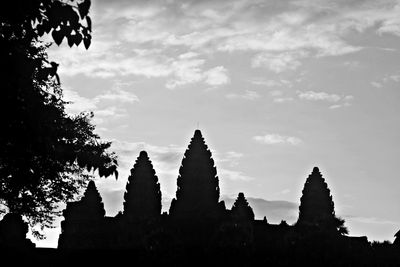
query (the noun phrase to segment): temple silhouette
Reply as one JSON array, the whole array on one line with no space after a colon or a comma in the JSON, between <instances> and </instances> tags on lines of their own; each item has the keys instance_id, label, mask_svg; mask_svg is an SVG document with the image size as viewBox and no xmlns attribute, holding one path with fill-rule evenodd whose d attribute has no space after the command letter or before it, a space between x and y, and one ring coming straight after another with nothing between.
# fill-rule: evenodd
<instances>
[{"instance_id":1,"label":"temple silhouette","mask_svg":"<svg viewBox=\"0 0 400 267\"><path fill-rule=\"evenodd\" d=\"M69 202L63 212L64 219L61 223L61 231L58 242L58 257L67 258L81 251L87 251L86 257L91 259L94 251L133 251L141 256L139 263L176 264L176 258L185 259L177 265L193 264L192 259L196 258L200 261L212 264L255 265L261 263L277 265L309 264L350 265L367 265L371 264L392 266L400 264L400 231L395 234L396 238L393 244L370 243L366 236L357 237L349 236L344 220L336 216L332 196L327 184L318 167L314 167L305 182L300 201L298 221L292 226L283 221L278 224L270 224L267 219L257 220L244 194L240 191L232 207L227 208L220 198L219 179L214 161L200 130L196 129L182 160L177 181L177 190L168 212L161 213L161 191L156 172L146 151L141 151L130 173L124 195L123 210L113 217L106 216L103 202L94 182L90 181L81 199L75 202ZM0 240L14 240L10 244L21 247L35 247L25 237L27 231L21 223L23 219L10 216L0 223ZM8 221L19 222L19 231L8 231L3 227Z\"/></svg>"}]
</instances>

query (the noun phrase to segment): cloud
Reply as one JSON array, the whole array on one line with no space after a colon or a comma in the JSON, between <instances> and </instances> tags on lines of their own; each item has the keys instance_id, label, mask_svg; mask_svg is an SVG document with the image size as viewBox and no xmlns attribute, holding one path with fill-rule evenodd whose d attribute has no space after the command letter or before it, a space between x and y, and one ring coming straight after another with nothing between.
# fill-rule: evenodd
<instances>
[{"instance_id":1,"label":"cloud","mask_svg":"<svg viewBox=\"0 0 400 267\"><path fill-rule=\"evenodd\" d=\"M353 216L351 215L344 215L343 217L347 219L345 220L349 220L361 223L370 224L390 225L396 225L399 223L397 222L385 219L374 217Z\"/></svg>"},{"instance_id":2,"label":"cloud","mask_svg":"<svg viewBox=\"0 0 400 267\"><path fill-rule=\"evenodd\" d=\"M234 94L236 93L227 94L226 97L230 99L242 99L251 100L255 100L261 97L261 95L255 91L247 90L242 94Z\"/></svg>"},{"instance_id":3,"label":"cloud","mask_svg":"<svg viewBox=\"0 0 400 267\"><path fill-rule=\"evenodd\" d=\"M294 100L292 97L284 97L283 94L284 94L283 91L279 90L273 90L269 92L270 96L273 98L273 102L278 103L283 103L290 102Z\"/></svg>"},{"instance_id":4,"label":"cloud","mask_svg":"<svg viewBox=\"0 0 400 267\"><path fill-rule=\"evenodd\" d=\"M325 92L305 91L299 91L299 90L295 93L297 93L298 98L302 100L313 101L323 101L333 103L329 108L332 109L336 109L338 108L351 106L351 102L353 101L354 97L355 96L349 95L344 95L330 94Z\"/></svg>"},{"instance_id":5,"label":"cloud","mask_svg":"<svg viewBox=\"0 0 400 267\"><path fill-rule=\"evenodd\" d=\"M388 75L388 76L384 78L384 82L385 81L400 82L400 74L391 74L393 75Z\"/></svg>"},{"instance_id":6,"label":"cloud","mask_svg":"<svg viewBox=\"0 0 400 267\"><path fill-rule=\"evenodd\" d=\"M64 96L64 100L70 103L66 105L66 109L67 113L77 114L81 112L86 111L95 110L97 107L96 103L92 99L80 96L77 92L65 86L63 92Z\"/></svg>"},{"instance_id":7,"label":"cloud","mask_svg":"<svg viewBox=\"0 0 400 267\"><path fill-rule=\"evenodd\" d=\"M268 3L238 0L226 1L188 1L137 1L133 2L123 1L100 1L93 5L92 16L97 26L92 45L87 52L83 47L70 49L65 45L50 51L50 57L60 63L60 73L64 75L72 75L82 74L92 77L106 78L133 75L149 78L165 78L169 88L196 82L204 82L209 85L220 85L228 83L227 75L220 66L203 69L216 54L243 52L251 59L253 67L264 67L278 73L290 70L297 70L305 58L343 55L356 52L363 49L348 42L348 38L354 31L361 32L371 28L376 30L377 34L400 34L399 3L394 1L310 1L288 1ZM184 70L179 67L188 64ZM201 60L187 62L184 60ZM204 72L211 71L208 76Z\"/></svg>"},{"instance_id":8,"label":"cloud","mask_svg":"<svg viewBox=\"0 0 400 267\"><path fill-rule=\"evenodd\" d=\"M228 72L226 68L222 66L218 66L211 69L210 69L204 73L205 79L205 83L212 86L218 86L226 84L230 82L229 75L228 77Z\"/></svg>"},{"instance_id":9,"label":"cloud","mask_svg":"<svg viewBox=\"0 0 400 267\"><path fill-rule=\"evenodd\" d=\"M255 85L270 87L292 87L293 85L294 84L290 81L283 79L277 80L273 80L260 78L257 78L250 80L250 84L251 83Z\"/></svg>"},{"instance_id":10,"label":"cloud","mask_svg":"<svg viewBox=\"0 0 400 267\"><path fill-rule=\"evenodd\" d=\"M174 75L174 78L167 81L166 86L168 89L172 89L189 84L197 83L202 81L202 82L213 87L217 87L226 84L230 82L228 71L224 66L218 66L204 71L203 66L206 60L197 58L198 54L193 52L189 52L179 56L179 59L173 62L170 67Z\"/></svg>"},{"instance_id":11,"label":"cloud","mask_svg":"<svg viewBox=\"0 0 400 267\"><path fill-rule=\"evenodd\" d=\"M373 82L370 83L373 87L380 88L383 86L381 83L373 81Z\"/></svg>"},{"instance_id":12,"label":"cloud","mask_svg":"<svg viewBox=\"0 0 400 267\"><path fill-rule=\"evenodd\" d=\"M258 78L250 81L252 84L256 85L260 85L270 87L278 87L283 85L278 81L274 80L266 80Z\"/></svg>"},{"instance_id":13,"label":"cloud","mask_svg":"<svg viewBox=\"0 0 400 267\"><path fill-rule=\"evenodd\" d=\"M202 59L192 58L182 58L176 61L171 64L171 68L173 69L175 74L175 78L168 80L166 86L168 89L172 89L176 87L198 82L204 79L204 75L202 71L201 67L206 61Z\"/></svg>"},{"instance_id":14,"label":"cloud","mask_svg":"<svg viewBox=\"0 0 400 267\"><path fill-rule=\"evenodd\" d=\"M304 142L299 138L297 137L278 135L280 134L265 134L267 135L259 136L254 136L253 139L254 140L259 143L264 144L270 145L279 144L298 145Z\"/></svg>"},{"instance_id":15,"label":"cloud","mask_svg":"<svg viewBox=\"0 0 400 267\"><path fill-rule=\"evenodd\" d=\"M108 91L102 94L97 96L94 98L94 102L97 103L101 101L117 101L123 103L129 103L138 102L139 98L134 94L130 92L122 90L121 88L115 88L113 89Z\"/></svg>"},{"instance_id":16,"label":"cloud","mask_svg":"<svg viewBox=\"0 0 400 267\"><path fill-rule=\"evenodd\" d=\"M152 161L154 161L156 165L159 165L161 171L165 171L169 172L174 167L176 174L178 170L176 169L183 157L184 152L185 148L173 145L165 146L160 146L149 144L145 142L130 142L124 141L114 140L112 144L112 149L118 154L121 159L121 165L125 167L133 166L133 163L139 154L140 151L145 150L148 154Z\"/></svg>"},{"instance_id":17,"label":"cloud","mask_svg":"<svg viewBox=\"0 0 400 267\"><path fill-rule=\"evenodd\" d=\"M284 93L280 90L273 90L272 92L271 90L269 94L273 97L277 97L282 95Z\"/></svg>"},{"instance_id":18,"label":"cloud","mask_svg":"<svg viewBox=\"0 0 400 267\"><path fill-rule=\"evenodd\" d=\"M285 103L290 102L294 100L294 98L290 97L276 97L272 100L276 103Z\"/></svg>"},{"instance_id":19,"label":"cloud","mask_svg":"<svg viewBox=\"0 0 400 267\"><path fill-rule=\"evenodd\" d=\"M222 168L218 168L218 176L220 180L223 179L228 179L234 181L250 181L254 180L254 178L246 175L242 172L240 171L230 170Z\"/></svg>"},{"instance_id":20,"label":"cloud","mask_svg":"<svg viewBox=\"0 0 400 267\"><path fill-rule=\"evenodd\" d=\"M221 164L227 163L229 167L234 167L238 165L239 164L239 160L243 158L244 155L241 153L233 151L229 151L224 153L213 152L213 156L215 160L218 164L223 163Z\"/></svg>"},{"instance_id":21,"label":"cloud","mask_svg":"<svg viewBox=\"0 0 400 267\"><path fill-rule=\"evenodd\" d=\"M92 98L84 97L80 95L75 91L68 87L64 88L64 100L71 103L66 105L66 109L67 113L74 114L78 114L82 112L89 111L93 111L95 116L94 117L94 122L97 124L101 124L111 117L113 118L113 120L123 117L127 116L127 110L120 105L123 104L136 102L139 102L139 98L134 94L128 91L122 89L123 84L116 81L111 89Z\"/></svg>"},{"instance_id":22,"label":"cloud","mask_svg":"<svg viewBox=\"0 0 400 267\"><path fill-rule=\"evenodd\" d=\"M393 7L391 9L386 15L380 15L384 18L380 18L381 24L377 32L381 34L386 33L392 34L395 35L400 36L400 19L398 15L400 12L400 4L397 0L397 4Z\"/></svg>"},{"instance_id":23,"label":"cloud","mask_svg":"<svg viewBox=\"0 0 400 267\"><path fill-rule=\"evenodd\" d=\"M177 177L179 172L179 168L185 152L186 148L173 145L163 146L152 145L144 142L125 142L114 140L111 148L116 152L119 158L119 165L126 171L133 166L135 160L141 150L147 151L156 171L160 176ZM212 151L213 157L217 166L218 176L222 179L249 181L255 178L248 176L240 171L238 171L231 169L237 166L239 161L243 156L243 154L235 151L222 152Z\"/></svg>"},{"instance_id":24,"label":"cloud","mask_svg":"<svg viewBox=\"0 0 400 267\"><path fill-rule=\"evenodd\" d=\"M281 53L275 53L277 54L269 53L262 53L255 56L252 60L252 67L256 68L259 67L265 67L277 73L282 73L280 72L291 70L295 70L302 65L299 59L307 57L308 53L304 51L300 50L301 51L292 51Z\"/></svg>"},{"instance_id":25,"label":"cloud","mask_svg":"<svg viewBox=\"0 0 400 267\"><path fill-rule=\"evenodd\" d=\"M330 94L323 92L308 91L304 92L298 91L298 96L301 100L302 99L313 101L324 101L333 102L337 102L342 98L338 95L334 94Z\"/></svg>"},{"instance_id":26,"label":"cloud","mask_svg":"<svg viewBox=\"0 0 400 267\"><path fill-rule=\"evenodd\" d=\"M396 83L400 82L400 73L398 72L390 74L386 74L381 78L375 81L370 82L370 84L374 87L378 88L382 88L385 85L389 83Z\"/></svg>"}]
</instances>

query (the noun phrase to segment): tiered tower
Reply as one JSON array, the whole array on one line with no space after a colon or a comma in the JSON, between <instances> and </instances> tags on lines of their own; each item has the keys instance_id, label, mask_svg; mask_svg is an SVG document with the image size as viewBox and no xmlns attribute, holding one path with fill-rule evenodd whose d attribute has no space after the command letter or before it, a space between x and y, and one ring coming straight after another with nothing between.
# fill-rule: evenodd
<instances>
[{"instance_id":1,"label":"tiered tower","mask_svg":"<svg viewBox=\"0 0 400 267\"><path fill-rule=\"evenodd\" d=\"M216 169L212 155L205 142L200 130L196 130L192 139L184 155L177 180L177 186L176 197L172 201L170 209L170 214L173 219L182 219L196 221L217 218L224 204L218 202L220 193L219 182Z\"/></svg>"},{"instance_id":2,"label":"tiered tower","mask_svg":"<svg viewBox=\"0 0 400 267\"><path fill-rule=\"evenodd\" d=\"M235 201L231 210L231 214L232 218L236 221L253 221L255 216L253 211L244 195L244 193L240 192L242 193L239 193L237 198Z\"/></svg>"},{"instance_id":3,"label":"tiered tower","mask_svg":"<svg viewBox=\"0 0 400 267\"><path fill-rule=\"evenodd\" d=\"M128 182L126 186L126 191L124 195L124 210L123 215L130 221L143 221L160 216L161 212L161 196L160 185L158 181L158 178L151 162L146 152L145 151L141 151L134 166L131 170L131 174L128 179Z\"/></svg>"},{"instance_id":4,"label":"tiered tower","mask_svg":"<svg viewBox=\"0 0 400 267\"><path fill-rule=\"evenodd\" d=\"M63 213L65 220L61 222L61 233L58 246L60 248L98 248L103 246L102 241L103 228L105 213L104 205L101 197L93 181L90 181L84 195L80 201L67 203L67 206Z\"/></svg>"},{"instance_id":5,"label":"tiered tower","mask_svg":"<svg viewBox=\"0 0 400 267\"><path fill-rule=\"evenodd\" d=\"M343 226L344 220L336 217L334 209L334 203L327 184L319 171L318 167L314 167L313 172L308 177L305 184L300 201L299 213L299 217L296 225L301 226L314 226L328 231L331 230L337 231L342 234L347 234L347 229Z\"/></svg>"}]
</instances>

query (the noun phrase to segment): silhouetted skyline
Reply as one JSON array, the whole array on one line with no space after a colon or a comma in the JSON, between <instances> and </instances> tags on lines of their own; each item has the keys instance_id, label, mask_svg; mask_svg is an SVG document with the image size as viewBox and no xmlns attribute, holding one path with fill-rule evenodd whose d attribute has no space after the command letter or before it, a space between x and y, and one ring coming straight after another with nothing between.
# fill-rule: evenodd
<instances>
[{"instance_id":1,"label":"silhouetted skyline","mask_svg":"<svg viewBox=\"0 0 400 267\"><path fill-rule=\"evenodd\" d=\"M350 234L365 235L374 240L393 240L393 232L400 228L400 214L396 203L400 203L398 171L399 125L397 116L400 112L398 103L399 89L399 5L397 1L247 1L121 1L93 1L90 12L94 29L91 47L86 51L83 46L70 48L66 42L59 47L55 45L49 50L49 58L59 63L59 72L66 99L75 102L67 110L74 113L85 110L94 110L97 130L105 140L114 140L113 146L120 159L120 179L116 182L112 179L98 181L98 188L104 197L106 212L111 215L122 207L122 194L133 162L141 150L146 150L151 158L161 186L163 202L168 202L175 196L177 175L182 154L197 124L206 136L218 168L218 175L224 182L220 196L235 199L240 189L248 199L282 200L298 204L303 184L302 180L315 165L321 167L333 193L337 216L345 218Z\"/></svg>"},{"instance_id":2,"label":"silhouetted skyline","mask_svg":"<svg viewBox=\"0 0 400 267\"><path fill-rule=\"evenodd\" d=\"M81 200L67 203L67 207L63 212L64 219L61 223L61 232L58 242L58 250L107 249L130 249L152 251L159 253L168 249L170 256L179 254L178 247L188 251L194 249L198 252L212 249L233 252L239 249L252 253L253 249L261 252L267 246L272 246L277 242L282 244L281 252L292 246L299 248L305 244L317 245L322 240L328 240L333 244L337 242L345 247L350 246L346 251L350 253L352 241L357 240L365 247L370 247L367 237L355 237L349 236L344 220L336 216L331 193L318 167L314 167L312 172L306 180L300 201L298 220L295 224L290 225L284 220L275 225L269 223L266 217L261 220L255 220L254 213L243 192L239 192L237 198L231 208L227 208L224 201L220 201L220 189L216 166L209 148L200 130L196 129L183 157L177 180L176 197L172 201L168 212L161 213L161 192L157 177L146 151L141 151L131 171L124 195L124 210L113 217L105 216L104 204L94 182L90 181Z\"/></svg>"}]
</instances>

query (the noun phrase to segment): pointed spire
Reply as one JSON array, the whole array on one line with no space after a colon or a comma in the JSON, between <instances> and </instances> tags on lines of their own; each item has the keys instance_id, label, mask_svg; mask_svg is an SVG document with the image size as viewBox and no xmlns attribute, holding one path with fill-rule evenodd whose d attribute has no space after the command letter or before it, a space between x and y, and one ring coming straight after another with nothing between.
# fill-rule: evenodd
<instances>
[{"instance_id":1,"label":"pointed spire","mask_svg":"<svg viewBox=\"0 0 400 267\"><path fill-rule=\"evenodd\" d=\"M160 185L154 169L146 151L141 151L131 171L126 187L126 191L124 195L124 216L130 220L141 220L158 217L161 213L161 196Z\"/></svg>"},{"instance_id":2,"label":"pointed spire","mask_svg":"<svg viewBox=\"0 0 400 267\"><path fill-rule=\"evenodd\" d=\"M65 220L96 220L104 218L105 214L104 204L103 204L101 196L96 187L94 181L90 181L85 191L83 196L80 201L72 202L67 203L67 208L63 211L63 215L65 218Z\"/></svg>"},{"instance_id":3,"label":"pointed spire","mask_svg":"<svg viewBox=\"0 0 400 267\"><path fill-rule=\"evenodd\" d=\"M308 177L305 184L300 201L299 212L299 217L297 223L299 225L313 225L328 228L334 228L343 233L347 231L343 225L344 221L335 216L334 205L330 191L327 184L321 174L318 167L314 167L312 173Z\"/></svg>"},{"instance_id":4,"label":"pointed spire","mask_svg":"<svg viewBox=\"0 0 400 267\"><path fill-rule=\"evenodd\" d=\"M219 188L219 182L216 168L211 153L206 144L200 130L195 130L194 135L186 151L185 152L179 172L179 176L177 180L177 187L176 198L171 202L170 213L173 216L183 218L195 218L200 217L204 218L211 217L216 217L218 212Z\"/></svg>"},{"instance_id":5,"label":"pointed spire","mask_svg":"<svg viewBox=\"0 0 400 267\"><path fill-rule=\"evenodd\" d=\"M105 215L105 211L101 196L97 189L94 181L90 181L86 190L80 202L81 203L81 207L86 210L88 216L89 215L95 217L104 217Z\"/></svg>"},{"instance_id":6,"label":"pointed spire","mask_svg":"<svg viewBox=\"0 0 400 267\"><path fill-rule=\"evenodd\" d=\"M234 220L245 221L250 221L254 220L254 213L247 200L244 195L244 193L240 192L236 200L233 205L231 212L232 217Z\"/></svg>"}]
</instances>

